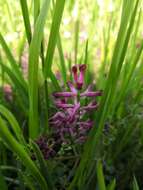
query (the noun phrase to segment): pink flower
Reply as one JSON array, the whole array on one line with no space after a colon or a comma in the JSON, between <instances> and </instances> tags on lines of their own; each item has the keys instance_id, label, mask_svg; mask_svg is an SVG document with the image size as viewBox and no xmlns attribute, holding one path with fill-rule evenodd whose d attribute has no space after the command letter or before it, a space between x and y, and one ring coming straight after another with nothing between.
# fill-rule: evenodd
<instances>
[{"instance_id":1,"label":"pink flower","mask_svg":"<svg viewBox=\"0 0 143 190\"><path fill-rule=\"evenodd\" d=\"M93 91L92 89L92 85L89 85L87 89L83 92L81 92L82 88L83 88L85 71L86 69L86 65L76 65L72 67L72 71L74 82L68 81L67 84L70 90L71 91L57 92L53 93L53 95L55 99L55 106L60 110L52 117L51 117L49 121L53 128L55 133L60 135L61 138L64 143L66 142L68 143L70 139L71 138L77 142L82 143L86 138L89 131L92 127L93 123L90 119L86 120L82 119L87 112L89 116L89 112L97 109L99 105L93 98L95 98L102 95L102 91ZM80 100L86 97L88 97L88 104L86 105L81 105ZM92 100L89 99L91 98Z\"/></svg>"},{"instance_id":2,"label":"pink flower","mask_svg":"<svg viewBox=\"0 0 143 190\"><path fill-rule=\"evenodd\" d=\"M75 84L76 84L76 88L79 90L81 90L83 86L84 81L84 77L86 68L86 65L84 64L80 65L76 65L72 67L72 72ZM79 76L78 73L78 68L79 70Z\"/></svg>"}]
</instances>

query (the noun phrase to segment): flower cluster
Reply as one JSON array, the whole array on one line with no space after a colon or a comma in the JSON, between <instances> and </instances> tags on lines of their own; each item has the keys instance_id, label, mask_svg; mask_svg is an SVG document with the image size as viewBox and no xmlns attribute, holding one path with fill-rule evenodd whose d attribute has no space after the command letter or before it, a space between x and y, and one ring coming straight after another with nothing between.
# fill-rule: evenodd
<instances>
[{"instance_id":1,"label":"flower cluster","mask_svg":"<svg viewBox=\"0 0 143 190\"><path fill-rule=\"evenodd\" d=\"M82 64L84 65L76 65L72 67L72 73L74 81L73 83L69 81L68 83L67 83L70 90L71 91L61 92L57 92L53 94L55 101L55 106L57 107L58 111L55 115L51 117L49 121L51 126L56 134L59 134L62 142L67 143L72 143L70 142L78 143L82 144L86 140L88 132L92 128L93 124L91 120L89 119L84 119L85 115L91 111L97 109L99 105L98 104L93 98L103 95L101 91L95 91L97 92L92 91L92 87L90 84L88 87L85 91L82 92L83 87L84 83L84 78L86 69L86 65ZM86 105L82 105L82 103L80 103L86 99L84 98L93 99Z\"/></svg>"},{"instance_id":2,"label":"flower cluster","mask_svg":"<svg viewBox=\"0 0 143 190\"><path fill-rule=\"evenodd\" d=\"M51 139L46 136L41 136L35 141L42 153L45 160L50 159L48 158L52 158L56 155L57 149L57 147L58 145L56 141L54 141L54 138ZM35 154L32 154L32 159L34 160L36 159Z\"/></svg>"},{"instance_id":3,"label":"flower cluster","mask_svg":"<svg viewBox=\"0 0 143 190\"><path fill-rule=\"evenodd\" d=\"M58 155L58 153L62 151L63 147L66 146L74 144L78 145L82 144L86 141L88 133L92 127L93 123L89 116L90 112L97 109L99 105L95 99L97 96L101 96L103 92L99 91L93 91L91 85L88 86L86 90L83 90L85 73L86 69L86 65L82 64L84 65L76 65L72 67L72 70L73 82L69 81L67 84L69 88L69 91L61 92L57 92L53 93L54 101L54 103L58 111L52 116L49 120L50 127L52 131L50 138L40 137L36 142L42 152L45 159L48 159ZM52 141L50 139L51 137Z\"/></svg>"}]
</instances>

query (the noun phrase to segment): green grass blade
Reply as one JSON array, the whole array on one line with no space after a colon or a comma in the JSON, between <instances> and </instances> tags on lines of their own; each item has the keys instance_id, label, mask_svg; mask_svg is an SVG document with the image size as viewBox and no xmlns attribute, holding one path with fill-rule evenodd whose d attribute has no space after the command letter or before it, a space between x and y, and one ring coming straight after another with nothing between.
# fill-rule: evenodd
<instances>
[{"instance_id":1,"label":"green grass blade","mask_svg":"<svg viewBox=\"0 0 143 190\"><path fill-rule=\"evenodd\" d=\"M67 78L66 80L67 76L66 67L64 56L62 45L61 39L59 34L58 36L57 43L57 45L58 49L60 58L61 67L61 71L64 83L66 86L67 80Z\"/></svg>"},{"instance_id":2,"label":"green grass blade","mask_svg":"<svg viewBox=\"0 0 143 190\"><path fill-rule=\"evenodd\" d=\"M39 15L40 9L40 0L34 0L34 24L35 24L37 19Z\"/></svg>"},{"instance_id":3,"label":"green grass blade","mask_svg":"<svg viewBox=\"0 0 143 190\"><path fill-rule=\"evenodd\" d=\"M113 179L107 188L107 190L115 190L116 186L116 181L117 180Z\"/></svg>"},{"instance_id":4,"label":"green grass blade","mask_svg":"<svg viewBox=\"0 0 143 190\"><path fill-rule=\"evenodd\" d=\"M75 23L75 34L74 41L75 39L74 44L74 48L75 52L74 53L74 61L76 65L77 63L78 50L79 38L79 30L80 22L78 18Z\"/></svg>"},{"instance_id":5,"label":"green grass blade","mask_svg":"<svg viewBox=\"0 0 143 190\"><path fill-rule=\"evenodd\" d=\"M104 177L102 165L102 163L103 162L99 161L97 163L97 176L98 186L100 190L106 190L105 182Z\"/></svg>"},{"instance_id":6,"label":"green grass blade","mask_svg":"<svg viewBox=\"0 0 143 190\"><path fill-rule=\"evenodd\" d=\"M37 137L37 136L39 132L39 128L38 109L38 63L41 45L42 40L43 36L43 32L45 23L46 17L48 10L50 2L50 0L45 0L41 9L39 16L35 25L35 27L33 37L30 45L29 60L29 72L28 76L29 82L29 101L30 105L29 116L29 134L32 139Z\"/></svg>"},{"instance_id":7,"label":"green grass blade","mask_svg":"<svg viewBox=\"0 0 143 190\"><path fill-rule=\"evenodd\" d=\"M49 39L48 47L46 56L45 61L44 72L45 78L49 77L51 72L52 63L55 49L56 45L59 32L60 25L61 21L64 8L65 2L65 0L57 0L55 6L54 11L54 15L53 17L51 29Z\"/></svg>"},{"instance_id":8,"label":"green grass blade","mask_svg":"<svg viewBox=\"0 0 143 190\"><path fill-rule=\"evenodd\" d=\"M57 79L52 71L50 73L50 80L51 80L54 87L56 91L61 91L61 88L59 84Z\"/></svg>"},{"instance_id":9,"label":"green grass blade","mask_svg":"<svg viewBox=\"0 0 143 190\"><path fill-rule=\"evenodd\" d=\"M27 187L29 187L30 190L35 190L35 187L32 182L30 178L28 177L30 176L25 175L21 172L22 177L25 182Z\"/></svg>"},{"instance_id":10,"label":"green grass blade","mask_svg":"<svg viewBox=\"0 0 143 190\"><path fill-rule=\"evenodd\" d=\"M130 69L129 67L128 72L126 80L121 83L123 83L122 86L122 90L119 95L118 100L116 104L117 104L116 106L116 110L119 106L120 102L123 102L121 101L125 98L127 91L128 88L127 88L130 81L132 77L136 67L141 56L143 49L143 43L142 41L141 46L137 51L131 63L132 63Z\"/></svg>"},{"instance_id":11,"label":"green grass blade","mask_svg":"<svg viewBox=\"0 0 143 190\"><path fill-rule=\"evenodd\" d=\"M23 144L25 144L25 142L24 138L22 134L22 132L18 123L14 116L12 114L7 108L2 105L0 105L0 112L8 121L10 123L13 130L16 136L20 143L21 142Z\"/></svg>"},{"instance_id":12,"label":"green grass blade","mask_svg":"<svg viewBox=\"0 0 143 190\"><path fill-rule=\"evenodd\" d=\"M139 190L138 182L137 181L135 176L134 175L133 184L133 190Z\"/></svg>"},{"instance_id":13,"label":"green grass blade","mask_svg":"<svg viewBox=\"0 0 143 190\"><path fill-rule=\"evenodd\" d=\"M28 10L27 0L20 0L21 10L22 8L22 14L24 22L26 34L29 45L30 43L32 38L32 34L31 30L30 21Z\"/></svg>"}]
</instances>

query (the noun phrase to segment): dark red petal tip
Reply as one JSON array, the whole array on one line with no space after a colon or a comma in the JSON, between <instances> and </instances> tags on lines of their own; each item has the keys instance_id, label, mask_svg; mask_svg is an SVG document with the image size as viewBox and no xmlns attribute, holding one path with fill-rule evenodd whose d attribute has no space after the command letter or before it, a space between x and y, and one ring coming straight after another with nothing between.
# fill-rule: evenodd
<instances>
[{"instance_id":1,"label":"dark red petal tip","mask_svg":"<svg viewBox=\"0 0 143 190\"><path fill-rule=\"evenodd\" d=\"M79 66L79 70L81 71L85 71L86 69L86 65L84 64L80 65Z\"/></svg>"},{"instance_id":2,"label":"dark red petal tip","mask_svg":"<svg viewBox=\"0 0 143 190\"><path fill-rule=\"evenodd\" d=\"M77 66L75 64L72 68L72 72L75 73L77 73Z\"/></svg>"}]
</instances>

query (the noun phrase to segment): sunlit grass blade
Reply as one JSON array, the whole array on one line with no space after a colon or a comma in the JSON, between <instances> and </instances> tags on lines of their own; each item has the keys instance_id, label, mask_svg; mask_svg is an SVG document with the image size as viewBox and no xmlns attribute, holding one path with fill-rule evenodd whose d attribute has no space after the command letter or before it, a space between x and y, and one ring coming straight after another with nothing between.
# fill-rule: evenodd
<instances>
[{"instance_id":1,"label":"sunlit grass blade","mask_svg":"<svg viewBox=\"0 0 143 190\"><path fill-rule=\"evenodd\" d=\"M28 9L27 0L20 0L21 10L22 8L22 14L24 22L26 34L29 45L30 44L32 36L31 28L30 23L30 21Z\"/></svg>"},{"instance_id":2,"label":"sunlit grass blade","mask_svg":"<svg viewBox=\"0 0 143 190\"><path fill-rule=\"evenodd\" d=\"M97 174L98 188L101 190L106 190L106 188L104 176L103 172L102 163L103 162L99 161L97 163Z\"/></svg>"},{"instance_id":3,"label":"sunlit grass blade","mask_svg":"<svg viewBox=\"0 0 143 190\"><path fill-rule=\"evenodd\" d=\"M58 52L59 50L60 61L61 65L60 63L61 67L60 66L61 70L62 76L65 86L66 85L67 79L66 80L67 76L66 67L64 56L62 45L61 39L59 34L58 36L57 43Z\"/></svg>"},{"instance_id":4,"label":"sunlit grass blade","mask_svg":"<svg viewBox=\"0 0 143 190\"><path fill-rule=\"evenodd\" d=\"M65 2L65 0L57 0L54 8L54 13L52 21L52 24L50 32L49 40L48 45L47 52L45 60L44 72L45 78L50 77L50 75L52 64L54 53L56 45L59 32L59 31L61 20L63 13Z\"/></svg>"},{"instance_id":5,"label":"sunlit grass blade","mask_svg":"<svg viewBox=\"0 0 143 190\"><path fill-rule=\"evenodd\" d=\"M76 65L77 63L78 50L79 40L79 30L80 22L78 18L75 23L75 34L74 41L75 39L74 43L74 47L75 45L74 50L75 50L74 55L74 61Z\"/></svg>"},{"instance_id":6,"label":"sunlit grass blade","mask_svg":"<svg viewBox=\"0 0 143 190\"><path fill-rule=\"evenodd\" d=\"M39 171L32 160L31 159L25 150L23 145L22 145L18 142L17 142L10 132L5 123L3 119L0 116L0 136L7 145L10 150L11 150L18 155L18 156L25 166L31 173L34 178L38 181L41 186L42 189L45 190L47 189L47 186L45 181L43 177L40 173Z\"/></svg>"},{"instance_id":7,"label":"sunlit grass blade","mask_svg":"<svg viewBox=\"0 0 143 190\"><path fill-rule=\"evenodd\" d=\"M11 125L12 128L16 136L20 143L21 142L23 144L25 144L25 142L24 138L22 134L22 130L21 130L19 125L17 121L10 111L5 107L2 105L0 105L0 112L7 120Z\"/></svg>"},{"instance_id":8,"label":"sunlit grass blade","mask_svg":"<svg viewBox=\"0 0 143 190\"><path fill-rule=\"evenodd\" d=\"M114 178L109 185L108 184L107 190L115 190L116 186L116 180Z\"/></svg>"},{"instance_id":9,"label":"sunlit grass blade","mask_svg":"<svg viewBox=\"0 0 143 190\"><path fill-rule=\"evenodd\" d=\"M132 77L134 72L139 60L143 50L143 42L142 42L140 47L135 54L131 63L131 67L129 68L128 69L128 73L125 81L122 82L122 90L119 95L118 100L116 104L116 110L119 106L120 102L122 102L122 101L125 97L127 92L129 83Z\"/></svg>"},{"instance_id":10,"label":"sunlit grass blade","mask_svg":"<svg viewBox=\"0 0 143 190\"><path fill-rule=\"evenodd\" d=\"M138 183L135 176L134 175L133 184L133 190L139 190L140 189L138 185Z\"/></svg>"},{"instance_id":11,"label":"sunlit grass blade","mask_svg":"<svg viewBox=\"0 0 143 190\"><path fill-rule=\"evenodd\" d=\"M36 21L39 15L40 9L40 0L35 0L34 3L34 23L36 23Z\"/></svg>"},{"instance_id":12,"label":"sunlit grass blade","mask_svg":"<svg viewBox=\"0 0 143 190\"><path fill-rule=\"evenodd\" d=\"M42 39L43 37L43 33L46 17L49 6L50 0L46 0L48 1L44 1L43 5L40 12L39 16L35 25L33 37L30 45L29 60L29 69L28 73L29 85L29 101L30 105L29 116L29 132L30 138L36 138L38 135L39 131L39 127L38 108L38 64L40 51Z\"/></svg>"}]
</instances>

